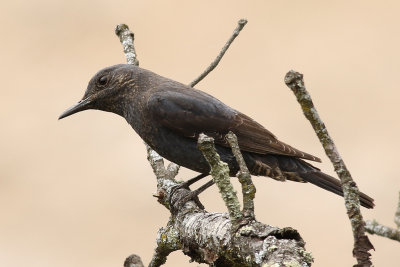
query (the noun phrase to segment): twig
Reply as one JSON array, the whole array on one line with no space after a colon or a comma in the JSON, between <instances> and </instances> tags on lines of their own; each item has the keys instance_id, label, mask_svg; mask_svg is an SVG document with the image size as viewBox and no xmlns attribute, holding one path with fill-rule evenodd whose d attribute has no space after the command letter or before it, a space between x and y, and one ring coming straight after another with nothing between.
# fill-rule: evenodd
<instances>
[{"instance_id":1,"label":"twig","mask_svg":"<svg viewBox=\"0 0 400 267\"><path fill-rule=\"evenodd\" d=\"M133 254L126 258L126 259L124 263L124 267L144 267L143 262L142 264L141 258L137 255Z\"/></svg>"},{"instance_id":2,"label":"twig","mask_svg":"<svg viewBox=\"0 0 400 267\"><path fill-rule=\"evenodd\" d=\"M127 59L127 63L133 65L138 66L139 64L133 43L134 41L134 33L130 31L128 26L125 24L118 24L115 30L115 33L119 38L124 50L124 53Z\"/></svg>"},{"instance_id":3,"label":"twig","mask_svg":"<svg viewBox=\"0 0 400 267\"><path fill-rule=\"evenodd\" d=\"M178 174L179 166L171 162L165 169L163 158L145 143L147 154L147 158L157 178L157 193L153 196L157 197L158 201L170 210L170 191L178 185L174 179L177 174ZM134 46L134 33L130 31L128 26L124 24L118 24L115 30L116 35L118 36L123 47L128 64L139 66ZM172 243L172 238L166 239L170 242L165 241L165 239L158 237L157 240L157 245L150 266L160 266L165 262L167 257L171 252L180 248L179 242L175 238L176 243ZM159 233L165 230L164 228L159 229ZM164 186L167 182L168 186ZM169 189L169 192L165 191Z\"/></svg>"},{"instance_id":4,"label":"twig","mask_svg":"<svg viewBox=\"0 0 400 267\"><path fill-rule=\"evenodd\" d=\"M232 35L226 43L216 58L204 72L197 78L188 85L191 87L193 87L204 78L217 66L227 50L243 28L247 23L247 19L241 19L238 21L238 25L237 27L234 31Z\"/></svg>"},{"instance_id":5,"label":"twig","mask_svg":"<svg viewBox=\"0 0 400 267\"><path fill-rule=\"evenodd\" d=\"M135 51L134 42L134 34L129 28L126 24L120 24L116 26L115 33L118 36L123 47L124 53L127 59L127 63L132 65L139 66L139 62L137 58L137 55ZM146 148L148 156L148 159L150 162L156 177L161 177L168 176L169 179L173 179L176 176L179 169L179 166L173 163L169 164L167 170L165 170L164 163L162 157L158 155L158 153L153 150L145 143Z\"/></svg>"},{"instance_id":6,"label":"twig","mask_svg":"<svg viewBox=\"0 0 400 267\"><path fill-rule=\"evenodd\" d=\"M243 216L250 218L255 218L254 211L254 205L253 198L254 200L256 190L254 184L252 183L250 174L244 161L239 148L236 141L236 147L234 144L232 138L228 138L232 141L229 141L241 171L238 174L238 178L242 185L243 201ZM225 53L247 23L247 19L240 19L236 28L231 36L215 59L203 73L197 78L188 85L191 87L193 87L199 82L203 79L218 65Z\"/></svg>"},{"instance_id":7,"label":"twig","mask_svg":"<svg viewBox=\"0 0 400 267\"><path fill-rule=\"evenodd\" d=\"M397 229L400 230L400 191L399 193L399 199L397 207L395 214L395 217L394 221L397 226Z\"/></svg>"},{"instance_id":8,"label":"twig","mask_svg":"<svg viewBox=\"0 0 400 267\"><path fill-rule=\"evenodd\" d=\"M232 221L233 227L235 230L239 221L242 217L240 210L240 204L235 191L230 181L229 174L229 168L227 163L221 161L220 157L215 148L214 143L214 139L203 134L200 134L198 140L198 147L201 151L208 162L211 168L210 173L218 187L226 206L227 206L230 217Z\"/></svg>"},{"instance_id":9,"label":"twig","mask_svg":"<svg viewBox=\"0 0 400 267\"><path fill-rule=\"evenodd\" d=\"M158 179L174 179L178 172L179 166L173 163L169 164L168 169L165 168L163 158L156 152L152 149L145 143L146 148L148 157L147 157L153 169L153 171ZM130 31L129 27L125 24L120 24L116 26L115 33L118 36L123 47L124 53L127 59L127 63L137 66L139 65L139 61L138 61L134 46L134 33Z\"/></svg>"},{"instance_id":10,"label":"twig","mask_svg":"<svg viewBox=\"0 0 400 267\"><path fill-rule=\"evenodd\" d=\"M375 234L384 237L400 242L400 231L380 224L376 221L374 220L372 221L367 221L365 227L368 233L373 234Z\"/></svg>"},{"instance_id":11,"label":"twig","mask_svg":"<svg viewBox=\"0 0 400 267\"><path fill-rule=\"evenodd\" d=\"M154 173L159 181L161 179L166 179L173 180L177 174L179 169L179 166L174 163L170 163L167 168L165 168L164 161L162 157L149 146L146 143L147 157L148 161L149 161Z\"/></svg>"},{"instance_id":12,"label":"twig","mask_svg":"<svg viewBox=\"0 0 400 267\"><path fill-rule=\"evenodd\" d=\"M394 229L380 224L375 220L366 222L366 229L368 233L373 234L374 234L394 240L400 242L400 191L399 194L399 199L397 209L396 209L394 221L398 229Z\"/></svg>"},{"instance_id":13,"label":"twig","mask_svg":"<svg viewBox=\"0 0 400 267\"><path fill-rule=\"evenodd\" d=\"M240 150L238 143L237 137L234 133L230 131L226 136L226 138L238 163L240 170L237 175L238 178L242 186L243 204L243 213L244 217L251 219L255 219L254 206L254 201L256 190L255 186L252 182L251 176Z\"/></svg>"},{"instance_id":14,"label":"twig","mask_svg":"<svg viewBox=\"0 0 400 267\"><path fill-rule=\"evenodd\" d=\"M153 257L148 267L157 267L163 265L166 261L169 254L174 251L178 250L182 248L179 239L179 235L176 231L172 225L171 218L166 228L160 228L157 234L157 246L153 255Z\"/></svg>"},{"instance_id":15,"label":"twig","mask_svg":"<svg viewBox=\"0 0 400 267\"><path fill-rule=\"evenodd\" d=\"M356 266L372 266L370 259L371 254L368 251L374 248L365 234L364 221L360 210L359 191L343 161L339 154L337 149L324 124L320 118L310 96L305 87L302 74L301 74L292 70L285 75L285 83L294 93L302 109L305 116L310 122L320 141L327 155L331 161L337 174L340 178L344 194L345 204L348 216L350 220L353 232L354 242L353 256L357 259L358 265Z\"/></svg>"}]
</instances>

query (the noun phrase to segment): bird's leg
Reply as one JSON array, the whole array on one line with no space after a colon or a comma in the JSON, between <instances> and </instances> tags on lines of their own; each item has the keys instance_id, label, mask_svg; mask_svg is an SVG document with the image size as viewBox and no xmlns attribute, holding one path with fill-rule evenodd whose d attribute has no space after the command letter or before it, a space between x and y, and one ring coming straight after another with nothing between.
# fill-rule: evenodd
<instances>
[{"instance_id":1,"label":"bird's leg","mask_svg":"<svg viewBox=\"0 0 400 267\"><path fill-rule=\"evenodd\" d=\"M214 184L214 180L211 180L209 181L205 184L201 186L195 190L194 190L190 193L194 196L197 196L203 192Z\"/></svg>"},{"instance_id":2,"label":"bird's leg","mask_svg":"<svg viewBox=\"0 0 400 267\"><path fill-rule=\"evenodd\" d=\"M201 186L195 190L191 191L182 201L184 203L186 203L188 201L193 200L200 208L204 210L204 207L200 201L198 197L199 194L203 192L208 188L214 184L214 182L212 179L205 184ZM201 178L197 178L201 176L200 175L192 179L196 179L198 180L208 175L202 176Z\"/></svg>"},{"instance_id":3,"label":"bird's leg","mask_svg":"<svg viewBox=\"0 0 400 267\"><path fill-rule=\"evenodd\" d=\"M198 197L198 195L202 192L207 188L213 184L206 186L209 182L195 190L190 192L185 198L181 200L183 204L184 203L188 202L186 201L192 200L196 202L196 203L200 208L204 210L204 207L200 201ZM174 191L180 189L185 189L190 190L189 186L205 177L210 175L206 173L202 173L197 176L186 181L177 186L174 190Z\"/></svg>"},{"instance_id":4,"label":"bird's leg","mask_svg":"<svg viewBox=\"0 0 400 267\"><path fill-rule=\"evenodd\" d=\"M184 188L189 189L189 186L205 177L209 175L210 174L204 173L202 173L197 176L186 181L179 185L177 189Z\"/></svg>"}]
</instances>

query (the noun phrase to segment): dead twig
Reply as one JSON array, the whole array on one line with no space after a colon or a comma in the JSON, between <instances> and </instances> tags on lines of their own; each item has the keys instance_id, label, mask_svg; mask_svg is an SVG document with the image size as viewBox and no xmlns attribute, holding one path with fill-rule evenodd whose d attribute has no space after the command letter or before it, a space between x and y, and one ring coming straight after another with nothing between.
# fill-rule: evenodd
<instances>
[{"instance_id":1,"label":"dead twig","mask_svg":"<svg viewBox=\"0 0 400 267\"><path fill-rule=\"evenodd\" d=\"M360 210L359 191L337 149L332 139L329 134L325 125L321 119L314 105L310 96L305 87L302 74L291 70L285 75L285 83L294 93L301 107L306 118L308 119L317 135L324 149L341 181L348 216L350 220L353 232L354 242L353 256L357 259L358 264L355 266L372 266L370 259L371 254L368 251L374 248L365 233L365 224Z\"/></svg>"},{"instance_id":2,"label":"dead twig","mask_svg":"<svg viewBox=\"0 0 400 267\"><path fill-rule=\"evenodd\" d=\"M243 217L250 219L255 219L254 206L254 201L253 201L255 197L256 189L252 181L251 176L240 150L238 143L237 137L234 133L230 131L226 136L228 142L232 149L232 151L240 168L240 170L237 175L242 187L243 203Z\"/></svg>"},{"instance_id":3,"label":"dead twig","mask_svg":"<svg viewBox=\"0 0 400 267\"><path fill-rule=\"evenodd\" d=\"M368 233L373 234L374 234L394 240L400 242L400 191L399 194L399 199L395 215L394 221L398 229L394 229L380 224L375 220L366 222L366 229Z\"/></svg>"},{"instance_id":4,"label":"dead twig","mask_svg":"<svg viewBox=\"0 0 400 267\"><path fill-rule=\"evenodd\" d=\"M245 19L241 19L238 21L238 25L237 27L234 31L232 35L226 43L216 58L202 74L188 85L191 87L193 87L199 82L203 79L217 66L227 50L243 28L247 24L247 20Z\"/></svg>"}]
</instances>

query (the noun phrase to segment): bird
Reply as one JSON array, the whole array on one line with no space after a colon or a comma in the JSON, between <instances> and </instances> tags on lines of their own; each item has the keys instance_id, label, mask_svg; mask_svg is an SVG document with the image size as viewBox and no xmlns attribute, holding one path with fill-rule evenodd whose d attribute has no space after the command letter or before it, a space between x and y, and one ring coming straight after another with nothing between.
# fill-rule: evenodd
<instances>
[{"instance_id":1,"label":"bird","mask_svg":"<svg viewBox=\"0 0 400 267\"><path fill-rule=\"evenodd\" d=\"M115 113L123 117L146 143L161 156L179 165L201 174L192 181L196 181L208 175L210 171L210 166L197 146L198 137L202 133L213 138L216 149L220 156L221 160L227 163L232 177L240 170L238 164L225 137L230 130L237 136L239 147L251 175L269 177L278 181L292 181L304 183L310 183L343 197L340 180L326 174L307 161L322 162L319 158L310 154L303 152L281 141L271 132L250 117L232 108L205 92L157 74L151 71L129 64L118 64L100 70L90 80L83 98L76 104L63 112L58 119L62 119L78 112L91 109ZM360 191L359 197L361 205L367 208L374 208L374 200Z\"/></svg>"}]
</instances>

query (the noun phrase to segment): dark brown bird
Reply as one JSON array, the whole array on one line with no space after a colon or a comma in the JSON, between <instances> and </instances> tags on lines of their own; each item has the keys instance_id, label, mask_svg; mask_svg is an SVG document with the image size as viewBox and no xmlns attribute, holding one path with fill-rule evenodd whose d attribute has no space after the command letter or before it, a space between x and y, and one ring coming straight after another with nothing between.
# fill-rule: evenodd
<instances>
[{"instance_id":1,"label":"dark brown bird","mask_svg":"<svg viewBox=\"0 0 400 267\"><path fill-rule=\"evenodd\" d=\"M132 127L146 143L163 157L177 164L201 173L203 177L209 174L210 168L204 157L197 147L197 138L201 132L214 138L217 150L224 162L228 163L232 177L236 174L239 167L224 137L230 131L235 133L244 158L252 175L267 176L280 181L289 180L299 182L308 182L336 194L343 196L340 181L324 173L304 160L308 160L320 162L319 158L306 153L278 140L273 134L248 116L226 105L211 95L183 84L158 75L150 71L131 65L122 64L106 68L98 72L90 81L82 100L64 112L58 119L64 118L78 112L89 109L96 109L115 113L125 118ZM362 207L373 208L373 199L360 192L360 200Z\"/></svg>"}]
</instances>

